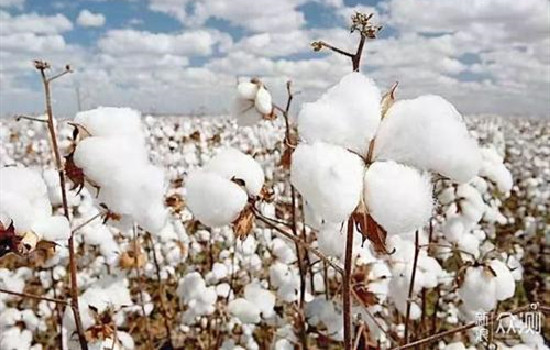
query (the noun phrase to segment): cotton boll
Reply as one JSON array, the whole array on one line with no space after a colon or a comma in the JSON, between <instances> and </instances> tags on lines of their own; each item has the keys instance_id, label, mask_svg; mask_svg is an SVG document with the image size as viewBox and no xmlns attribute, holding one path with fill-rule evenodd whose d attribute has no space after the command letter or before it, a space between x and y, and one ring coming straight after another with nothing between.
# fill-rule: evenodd
<instances>
[{"instance_id":1,"label":"cotton boll","mask_svg":"<svg viewBox=\"0 0 550 350\"><path fill-rule=\"evenodd\" d=\"M240 99L244 99L251 100L255 99L256 95L258 91L258 85L250 82L242 82L244 83L239 83L237 87Z\"/></svg>"},{"instance_id":2,"label":"cotton boll","mask_svg":"<svg viewBox=\"0 0 550 350\"><path fill-rule=\"evenodd\" d=\"M497 302L496 293L497 284L494 277L481 266L477 267L471 267L467 268L462 285L459 289L458 293L463 302L464 307L468 310L476 310L480 309L484 311L489 311L495 308Z\"/></svg>"},{"instance_id":3,"label":"cotton boll","mask_svg":"<svg viewBox=\"0 0 550 350\"><path fill-rule=\"evenodd\" d=\"M203 169L205 171L217 174L229 180L233 178L244 180L246 191L251 195L256 196L260 194L262 188L264 183L264 174L261 166L252 157L232 148L228 148L223 150L214 157L208 163Z\"/></svg>"},{"instance_id":4,"label":"cotton boll","mask_svg":"<svg viewBox=\"0 0 550 350\"><path fill-rule=\"evenodd\" d=\"M504 193L508 191L512 188L513 184L513 179L511 174L509 170L504 166L502 157L498 155L495 149L491 147L482 149L483 163L479 173L480 175L486 177L495 182L499 191Z\"/></svg>"},{"instance_id":5,"label":"cotton boll","mask_svg":"<svg viewBox=\"0 0 550 350\"><path fill-rule=\"evenodd\" d=\"M293 155L291 170L291 182L318 215L328 221L333 222L340 222L345 220L359 203L362 187L363 163L360 157L349 152L338 146L319 142L312 145L302 144L298 145Z\"/></svg>"},{"instance_id":6,"label":"cotton boll","mask_svg":"<svg viewBox=\"0 0 550 350\"><path fill-rule=\"evenodd\" d=\"M69 223L65 217L57 216L37 221L32 225L32 231L36 233L40 237L45 240L52 241L64 240L68 240L71 232L70 228Z\"/></svg>"},{"instance_id":7,"label":"cotton boll","mask_svg":"<svg viewBox=\"0 0 550 350\"><path fill-rule=\"evenodd\" d=\"M429 176L409 167L392 162L375 162L366 170L364 181L364 196L368 210L374 219L386 230L391 233L399 233L413 231L425 225L432 214L432 188Z\"/></svg>"},{"instance_id":8,"label":"cotton boll","mask_svg":"<svg viewBox=\"0 0 550 350\"><path fill-rule=\"evenodd\" d=\"M112 136L129 135L143 137L143 130L141 122L141 112L128 108L102 107L91 110L78 112L74 120L74 122L85 127L86 131L95 136Z\"/></svg>"},{"instance_id":9,"label":"cotton boll","mask_svg":"<svg viewBox=\"0 0 550 350\"><path fill-rule=\"evenodd\" d=\"M490 263L491 268L492 268L496 275L495 279L496 285L496 296L498 300L504 300L510 298L514 296L515 288L515 280L513 276L508 267L504 263L497 260L492 260Z\"/></svg>"},{"instance_id":10,"label":"cotton boll","mask_svg":"<svg viewBox=\"0 0 550 350\"><path fill-rule=\"evenodd\" d=\"M187 193L186 197L188 207L198 220L210 227L219 227L230 223L238 218L248 199L246 193L235 183L218 175L201 171L197 171L189 175L186 184Z\"/></svg>"},{"instance_id":11,"label":"cotton boll","mask_svg":"<svg viewBox=\"0 0 550 350\"><path fill-rule=\"evenodd\" d=\"M335 144L365 155L381 118L381 108L380 104L381 96L380 92L372 80L359 73L351 73L342 78L339 84L329 89L321 98L314 102L304 104L298 116L298 132L309 144L320 141Z\"/></svg>"},{"instance_id":12,"label":"cotton boll","mask_svg":"<svg viewBox=\"0 0 550 350\"><path fill-rule=\"evenodd\" d=\"M331 256L340 257L343 255L345 244L346 238L340 230L340 225L336 224L329 224L323 226L325 227L318 231L317 235L318 249L326 255Z\"/></svg>"},{"instance_id":13,"label":"cotton boll","mask_svg":"<svg viewBox=\"0 0 550 350\"><path fill-rule=\"evenodd\" d=\"M263 114L267 114L271 113L273 108L272 103L272 98L269 92L262 86L257 91L257 93L254 101L254 105L257 110L261 113Z\"/></svg>"},{"instance_id":14,"label":"cotton boll","mask_svg":"<svg viewBox=\"0 0 550 350\"><path fill-rule=\"evenodd\" d=\"M399 100L388 111L377 132L374 151L374 160L392 160L424 169L432 170L459 182L467 182L476 175L481 167L481 155L476 142L469 134L459 112L446 100L438 96L429 95L410 100Z\"/></svg>"},{"instance_id":15,"label":"cotton boll","mask_svg":"<svg viewBox=\"0 0 550 350\"><path fill-rule=\"evenodd\" d=\"M228 309L232 316L237 317L241 322L246 323L257 323L261 321L261 315L260 317L261 310L252 302L246 299L242 298L238 298L229 302Z\"/></svg>"},{"instance_id":16,"label":"cotton boll","mask_svg":"<svg viewBox=\"0 0 550 350\"><path fill-rule=\"evenodd\" d=\"M461 342L454 342L446 345L443 350L466 350L466 349L465 345Z\"/></svg>"},{"instance_id":17,"label":"cotton boll","mask_svg":"<svg viewBox=\"0 0 550 350\"><path fill-rule=\"evenodd\" d=\"M256 284L250 284L244 287L244 298L251 302L260 309L263 318L269 318L274 315L275 297L269 290L263 289L260 285Z\"/></svg>"}]
</instances>

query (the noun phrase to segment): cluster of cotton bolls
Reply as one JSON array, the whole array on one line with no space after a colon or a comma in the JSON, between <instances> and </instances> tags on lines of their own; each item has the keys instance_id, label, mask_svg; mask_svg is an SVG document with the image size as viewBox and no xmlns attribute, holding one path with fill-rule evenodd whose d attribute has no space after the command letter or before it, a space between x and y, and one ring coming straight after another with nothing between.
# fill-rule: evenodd
<instances>
[{"instance_id":1,"label":"cluster of cotton bolls","mask_svg":"<svg viewBox=\"0 0 550 350\"><path fill-rule=\"evenodd\" d=\"M146 149L140 112L125 108L100 108L78 113L73 121L79 130L79 139L76 143L74 153L74 164L83 170L88 185L92 192L97 192L97 203L105 203L110 210L122 216L120 221L125 222L135 221L147 231L156 231L162 229L166 219L166 215L163 203L163 198L165 190L165 176L162 169L149 163Z\"/></svg>"}]
</instances>

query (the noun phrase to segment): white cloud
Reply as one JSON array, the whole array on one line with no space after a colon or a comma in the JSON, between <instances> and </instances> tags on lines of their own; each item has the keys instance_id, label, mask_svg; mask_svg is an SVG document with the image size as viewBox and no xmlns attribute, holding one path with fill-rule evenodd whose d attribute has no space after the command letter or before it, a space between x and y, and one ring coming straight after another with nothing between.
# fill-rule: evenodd
<instances>
[{"instance_id":1,"label":"white cloud","mask_svg":"<svg viewBox=\"0 0 550 350\"><path fill-rule=\"evenodd\" d=\"M100 13L93 13L86 9L81 11L80 12L76 21L80 26L87 27L99 27L103 26L106 22L106 19L104 15Z\"/></svg>"},{"instance_id":2,"label":"white cloud","mask_svg":"<svg viewBox=\"0 0 550 350\"><path fill-rule=\"evenodd\" d=\"M0 8L13 8L22 9L24 5L25 0L0 0Z\"/></svg>"},{"instance_id":3,"label":"white cloud","mask_svg":"<svg viewBox=\"0 0 550 350\"><path fill-rule=\"evenodd\" d=\"M98 45L103 52L113 55L128 55L138 53L161 54L196 55L211 55L215 45L223 43L227 44L231 42L231 37L227 34L216 31L199 30L193 31L187 31L175 34L157 33L153 33L145 31L129 30L112 30L99 40Z\"/></svg>"},{"instance_id":4,"label":"white cloud","mask_svg":"<svg viewBox=\"0 0 550 350\"><path fill-rule=\"evenodd\" d=\"M5 35L17 33L23 33L28 32L44 34L56 34L72 30L73 26L71 21L66 18L63 14L58 14L51 16L44 16L34 13L24 14L17 16L13 16L4 11L0 11L0 34Z\"/></svg>"},{"instance_id":5,"label":"white cloud","mask_svg":"<svg viewBox=\"0 0 550 350\"><path fill-rule=\"evenodd\" d=\"M151 0L150 4L150 8L155 11L164 12L174 17L183 23L199 25L203 24L210 18L214 18L226 20L235 25L242 26L254 32L261 32L265 31L278 32L288 32L302 27L305 23L305 17L303 13L297 10L298 6L305 2L305 0L280 0L276 1L268 0L235 0L231 1L223 0Z\"/></svg>"}]
</instances>

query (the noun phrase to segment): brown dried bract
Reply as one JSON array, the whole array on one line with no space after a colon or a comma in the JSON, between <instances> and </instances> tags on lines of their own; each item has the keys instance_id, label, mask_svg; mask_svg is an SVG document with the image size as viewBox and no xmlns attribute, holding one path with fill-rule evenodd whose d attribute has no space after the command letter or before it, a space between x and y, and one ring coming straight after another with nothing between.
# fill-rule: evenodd
<instances>
[{"instance_id":1,"label":"brown dried bract","mask_svg":"<svg viewBox=\"0 0 550 350\"><path fill-rule=\"evenodd\" d=\"M165 205L168 207L172 208L172 210L176 213L178 213L185 208L185 202L183 198L179 195L178 194L174 194L165 198Z\"/></svg>"},{"instance_id":2,"label":"brown dried bract","mask_svg":"<svg viewBox=\"0 0 550 350\"><path fill-rule=\"evenodd\" d=\"M17 253L19 244L21 240L21 237L17 236L14 230L13 223L12 221L6 229L0 221L0 257L10 253Z\"/></svg>"},{"instance_id":3,"label":"brown dried bract","mask_svg":"<svg viewBox=\"0 0 550 350\"><path fill-rule=\"evenodd\" d=\"M246 207L240 214L238 218L233 222L233 229L235 236L242 240L246 238L249 235L253 228L254 220L254 213L250 207Z\"/></svg>"},{"instance_id":4,"label":"brown dried bract","mask_svg":"<svg viewBox=\"0 0 550 350\"><path fill-rule=\"evenodd\" d=\"M354 222L356 228L363 236L364 240L367 239L371 242L376 252L381 253L387 254L388 252L385 243L387 232L367 213L365 209L358 208L352 213L351 218Z\"/></svg>"},{"instance_id":5,"label":"brown dried bract","mask_svg":"<svg viewBox=\"0 0 550 350\"><path fill-rule=\"evenodd\" d=\"M85 175L83 169L75 165L74 160L74 151L65 156L65 165L64 167L65 171L65 175L72 181L73 185L72 190L77 189L77 194L84 188L85 184Z\"/></svg>"}]
</instances>

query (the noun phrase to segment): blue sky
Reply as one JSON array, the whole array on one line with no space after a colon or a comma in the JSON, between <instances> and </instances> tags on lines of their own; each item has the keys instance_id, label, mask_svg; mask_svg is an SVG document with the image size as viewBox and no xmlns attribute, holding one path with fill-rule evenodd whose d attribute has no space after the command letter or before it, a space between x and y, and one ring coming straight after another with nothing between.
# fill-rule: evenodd
<instances>
[{"instance_id":1,"label":"blue sky","mask_svg":"<svg viewBox=\"0 0 550 350\"><path fill-rule=\"evenodd\" d=\"M69 62L77 69L71 76L55 83L55 107L59 114L70 116L76 109L76 87L80 90L84 109L104 105L130 106L146 111L187 113L202 107L216 115L228 109L236 81L259 75L278 98L283 96L285 80L292 79L300 92L299 103L314 98L349 70L349 63L337 54L312 52L309 43L314 40L324 40L352 51L358 39L347 31L350 14L357 10L375 13L374 21L385 26L378 39L367 44L362 71L373 78L383 90L399 79L401 99L426 94L439 94L449 99L464 113L498 113L508 115L535 115L548 117L550 88L550 6L548 0L384 0L374 1L322 0L82 0L0 0L0 113L7 116L16 113L40 113L42 109L39 80L30 63L33 58L45 58L58 68Z\"/></svg>"}]
</instances>

